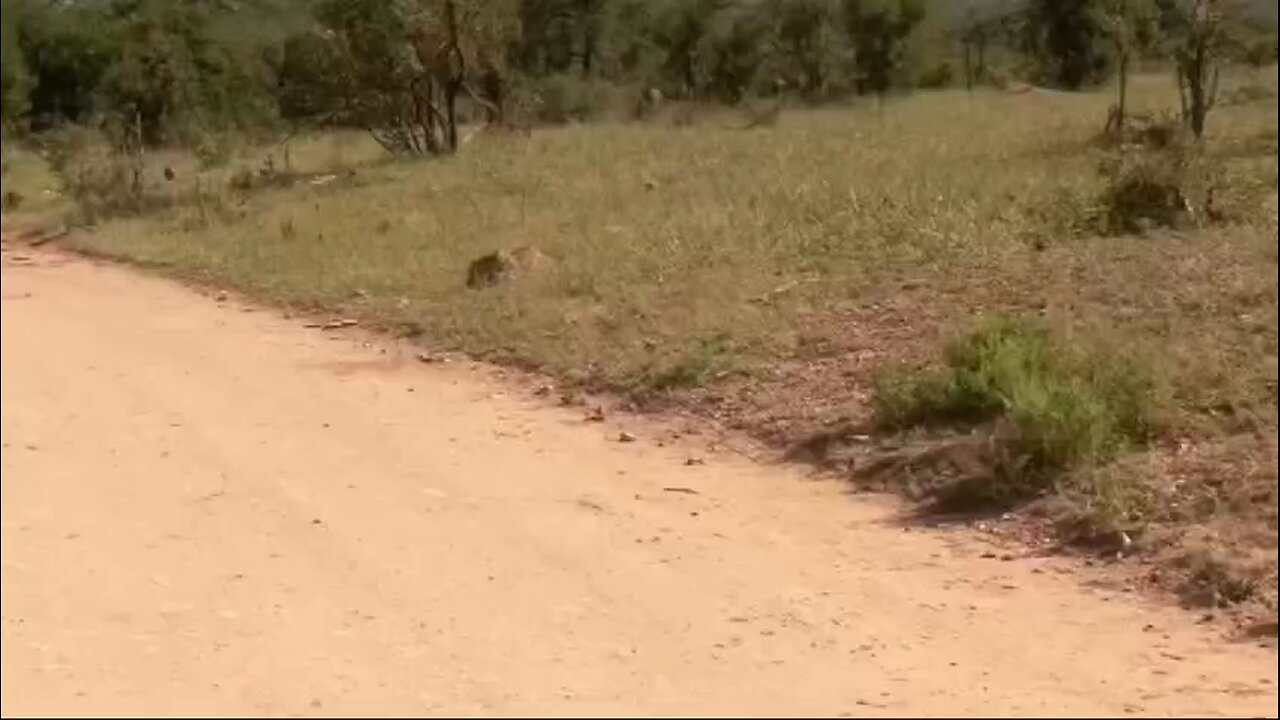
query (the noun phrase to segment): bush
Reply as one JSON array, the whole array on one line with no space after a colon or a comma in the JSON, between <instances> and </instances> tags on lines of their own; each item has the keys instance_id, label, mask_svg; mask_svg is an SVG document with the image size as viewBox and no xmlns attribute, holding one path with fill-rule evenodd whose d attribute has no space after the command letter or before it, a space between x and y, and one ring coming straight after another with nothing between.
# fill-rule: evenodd
<instances>
[{"instance_id":1,"label":"bush","mask_svg":"<svg viewBox=\"0 0 1280 720\"><path fill-rule=\"evenodd\" d=\"M635 394L642 397L650 393L698 387L702 386L720 372L727 372L732 366L736 348L724 335L699 340L683 354L669 362L652 368L643 376L635 390Z\"/></svg>"},{"instance_id":2,"label":"bush","mask_svg":"<svg viewBox=\"0 0 1280 720\"><path fill-rule=\"evenodd\" d=\"M195 173L187 180L176 181L172 168L162 162L147 163L148 156L138 150L138 146L111 140L109 134L79 127L69 126L39 135L40 153L59 180L65 196L73 201L81 221L92 224L109 218L132 216L158 210L189 206L197 210L203 223L216 214L222 217L228 211L221 187ZM201 165L207 164L210 160L194 152Z\"/></svg>"},{"instance_id":3,"label":"bush","mask_svg":"<svg viewBox=\"0 0 1280 720\"><path fill-rule=\"evenodd\" d=\"M1127 234L1140 233L1152 226L1163 227L1176 227L1185 223L1192 213L1192 207L1184 191L1186 169L1180 158L1167 154L1146 154L1123 157L1107 165L1105 171L1107 184L1100 198L1102 231L1108 234Z\"/></svg>"},{"instance_id":4,"label":"bush","mask_svg":"<svg viewBox=\"0 0 1280 720\"><path fill-rule=\"evenodd\" d=\"M941 89L950 87L954 83L955 73L954 68L950 61L943 60L922 73L917 79L916 86L922 89Z\"/></svg>"},{"instance_id":5,"label":"bush","mask_svg":"<svg viewBox=\"0 0 1280 720\"><path fill-rule=\"evenodd\" d=\"M135 159L119 155L104 155L93 159L77 161L74 165L59 173L68 194L76 203L86 222L93 223L106 218L136 214L147 210L147 199L143 191L141 177L142 170Z\"/></svg>"},{"instance_id":6,"label":"bush","mask_svg":"<svg viewBox=\"0 0 1280 720\"><path fill-rule=\"evenodd\" d=\"M290 187L300 178L289 166L281 167L276 164L274 154L268 154L257 170L243 166L235 168L229 175L227 179L227 186L232 190L241 193L245 193L269 187Z\"/></svg>"},{"instance_id":7,"label":"bush","mask_svg":"<svg viewBox=\"0 0 1280 720\"><path fill-rule=\"evenodd\" d=\"M877 414L884 426L897 429L918 425L976 424L993 419L1009 408L1009 398L1016 389L1025 386L1029 378L1040 378L1049 364L1048 336L1044 328L1030 321L999 317L968 336L951 342L945 350L945 368L904 373L890 373L878 377L875 398Z\"/></svg>"},{"instance_id":8,"label":"bush","mask_svg":"<svg viewBox=\"0 0 1280 720\"><path fill-rule=\"evenodd\" d=\"M75 202L86 222L92 223L104 217L132 214L142 211L145 205L142 177L143 169L140 156L116 151L101 133L79 127L69 127L41 134L40 141L41 153L62 183L67 196Z\"/></svg>"},{"instance_id":9,"label":"bush","mask_svg":"<svg viewBox=\"0 0 1280 720\"><path fill-rule=\"evenodd\" d=\"M558 74L534 81L525 91L530 97L534 115L539 122L555 124L561 124L573 121L587 121L602 114L610 108L612 96L609 88L601 83L585 80L573 74Z\"/></svg>"},{"instance_id":10,"label":"bush","mask_svg":"<svg viewBox=\"0 0 1280 720\"><path fill-rule=\"evenodd\" d=\"M1099 138L1099 144L1105 147L1134 146L1138 149L1187 151L1193 141L1190 131L1180 117L1169 113L1132 113L1125 117L1121 127L1119 114L1113 107L1106 128Z\"/></svg>"},{"instance_id":11,"label":"bush","mask_svg":"<svg viewBox=\"0 0 1280 720\"><path fill-rule=\"evenodd\" d=\"M1024 492L1042 488L1066 472L1103 466L1131 447L1146 442L1156 428L1156 385L1135 359L1093 346L1076 347L1066 344L1037 319L999 317L947 346L943 368L884 374L877 379L873 403L881 426L896 430L924 426L993 427L1002 452L993 476L1015 484Z\"/></svg>"},{"instance_id":12,"label":"bush","mask_svg":"<svg viewBox=\"0 0 1280 720\"><path fill-rule=\"evenodd\" d=\"M1186 146L1176 140L1171 145L1156 149L1144 148L1125 150L1108 157L1102 164L1101 170L1105 185L1098 199L1096 220L1100 231L1108 235L1140 233L1154 227L1175 228L1191 225L1202 225L1229 219L1224 191L1245 191L1242 187L1227 188L1222 166L1203 153L1199 146Z\"/></svg>"},{"instance_id":13,"label":"bush","mask_svg":"<svg viewBox=\"0 0 1280 720\"><path fill-rule=\"evenodd\" d=\"M3 14L0 18L0 127L6 130L20 127L29 108L29 94L34 83L19 45L17 8L12 8L6 1Z\"/></svg>"}]
</instances>

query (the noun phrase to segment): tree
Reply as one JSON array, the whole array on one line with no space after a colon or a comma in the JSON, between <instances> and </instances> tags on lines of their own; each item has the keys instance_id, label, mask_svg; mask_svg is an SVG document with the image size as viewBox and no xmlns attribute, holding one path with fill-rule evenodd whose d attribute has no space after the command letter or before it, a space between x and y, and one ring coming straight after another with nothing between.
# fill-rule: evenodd
<instances>
[{"instance_id":1,"label":"tree","mask_svg":"<svg viewBox=\"0 0 1280 720\"><path fill-rule=\"evenodd\" d=\"M925 16L925 4L920 0L843 0L845 30L853 46L857 77L856 86L860 94L874 93L883 95L893 84L893 73L901 64L906 40Z\"/></svg>"},{"instance_id":2,"label":"tree","mask_svg":"<svg viewBox=\"0 0 1280 720\"><path fill-rule=\"evenodd\" d=\"M24 107L33 130L40 131L65 122L141 126L147 144L191 138L179 136L193 129L210 130L261 123L271 112L259 46L249 41L232 42L215 35L227 20L238 19L240 6L219 5L199 0L115 0L48 2L44 0L4 0L5 67L25 71L7 81L9 108Z\"/></svg>"},{"instance_id":3,"label":"tree","mask_svg":"<svg viewBox=\"0 0 1280 720\"><path fill-rule=\"evenodd\" d=\"M1232 42L1229 26L1231 6L1223 0L1190 0L1186 3L1175 0L1160 0L1161 22L1171 44L1177 75L1182 116L1185 123L1197 139L1203 136L1207 117L1216 100L1221 63Z\"/></svg>"},{"instance_id":4,"label":"tree","mask_svg":"<svg viewBox=\"0 0 1280 720\"><path fill-rule=\"evenodd\" d=\"M660 52L655 43L655 12L660 9L653 0L612 0L605 4L601 24L600 50L602 70L606 76L618 79L636 79L647 83L656 80L653 76L657 66L661 64Z\"/></svg>"},{"instance_id":5,"label":"tree","mask_svg":"<svg viewBox=\"0 0 1280 720\"><path fill-rule=\"evenodd\" d=\"M960 34L960 40L963 50L966 89L973 90L975 85L985 80L987 75L986 60L986 53L991 34L990 22L985 18L977 17L975 9L970 8L964 27Z\"/></svg>"},{"instance_id":6,"label":"tree","mask_svg":"<svg viewBox=\"0 0 1280 720\"><path fill-rule=\"evenodd\" d=\"M567 72L573 63L578 10L578 0L520 0L518 7L520 38L514 52L516 62L522 71L533 76Z\"/></svg>"},{"instance_id":7,"label":"tree","mask_svg":"<svg viewBox=\"0 0 1280 720\"><path fill-rule=\"evenodd\" d=\"M1116 138L1122 138L1126 126L1128 81L1131 63L1134 56L1151 45L1154 36L1157 17L1157 8L1151 0L1096 0L1093 10L1095 21L1111 42L1117 75L1117 99L1108 123L1108 130L1116 134Z\"/></svg>"},{"instance_id":8,"label":"tree","mask_svg":"<svg viewBox=\"0 0 1280 720\"><path fill-rule=\"evenodd\" d=\"M705 73L702 91L727 103L735 103L742 99L757 78L764 65L765 53L763 49L769 29L755 8L739 5L730 5L713 14L709 25L697 47L699 62Z\"/></svg>"},{"instance_id":9,"label":"tree","mask_svg":"<svg viewBox=\"0 0 1280 720\"><path fill-rule=\"evenodd\" d=\"M28 75L25 107L33 130L43 130L62 122L87 122L93 114L98 84L119 50L118 29L101 7L95 8L69 4L39 4L28 2L6 4L3 11L5 22L15 24L16 40L11 46L19 51Z\"/></svg>"},{"instance_id":10,"label":"tree","mask_svg":"<svg viewBox=\"0 0 1280 720\"><path fill-rule=\"evenodd\" d=\"M813 99L826 95L840 64L842 54L846 46L840 42L838 27L839 22L839 4L830 0L773 0L769 7L769 21L776 34L775 74L786 78L788 85L798 88L805 95Z\"/></svg>"},{"instance_id":11,"label":"tree","mask_svg":"<svg viewBox=\"0 0 1280 720\"><path fill-rule=\"evenodd\" d=\"M463 6L454 0L323 0L316 10L318 29L288 40L280 63L281 105L316 122L341 124L364 128L388 151L397 154L443 154L455 152L459 145L457 107L459 99L466 96L487 109L491 121L498 122L502 115L501 51L513 30L511 20L516 15L501 3L474 3Z\"/></svg>"},{"instance_id":12,"label":"tree","mask_svg":"<svg viewBox=\"0 0 1280 720\"><path fill-rule=\"evenodd\" d=\"M0 5L0 121L7 128L22 122L25 118L29 105L29 93L33 83L24 58L18 35L18 14L22 11L13 0L1 0Z\"/></svg>"},{"instance_id":13,"label":"tree","mask_svg":"<svg viewBox=\"0 0 1280 720\"><path fill-rule=\"evenodd\" d=\"M1039 54L1044 67L1043 72L1049 81L1062 88L1074 90L1103 77L1107 68L1107 57L1100 47L1103 31L1093 7L1093 0L1034 0L1027 5L1025 29L1029 36L1026 43L1028 48Z\"/></svg>"},{"instance_id":14,"label":"tree","mask_svg":"<svg viewBox=\"0 0 1280 720\"><path fill-rule=\"evenodd\" d=\"M662 71L679 86L681 95L688 97L697 93L701 85L699 81L700 61L699 51L705 37L711 29L712 20L722 6L722 0L662 0L655 13L650 31L653 45L662 53Z\"/></svg>"},{"instance_id":15,"label":"tree","mask_svg":"<svg viewBox=\"0 0 1280 720\"><path fill-rule=\"evenodd\" d=\"M269 113L261 80L250 71L248 63L257 57L237 57L226 44L211 36L221 9L191 0L117 0L111 9L118 40L117 57L104 72L96 91L96 111L106 123L126 126L141 132L141 140L149 146L173 141L190 146L209 132L248 127L262 122Z\"/></svg>"},{"instance_id":16,"label":"tree","mask_svg":"<svg viewBox=\"0 0 1280 720\"><path fill-rule=\"evenodd\" d=\"M578 0L578 27L581 40L579 57L581 72L584 78L592 74L597 63L604 16L604 0Z\"/></svg>"}]
</instances>

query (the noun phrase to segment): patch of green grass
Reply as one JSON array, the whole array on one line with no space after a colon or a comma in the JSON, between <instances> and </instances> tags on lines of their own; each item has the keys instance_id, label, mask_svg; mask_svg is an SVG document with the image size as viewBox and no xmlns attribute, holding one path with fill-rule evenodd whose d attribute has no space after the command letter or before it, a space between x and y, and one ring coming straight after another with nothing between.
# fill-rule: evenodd
<instances>
[{"instance_id":1,"label":"patch of green grass","mask_svg":"<svg viewBox=\"0 0 1280 720\"><path fill-rule=\"evenodd\" d=\"M70 206L63 194L63 184L52 171L48 163L35 152L21 146L16 140L6 139L0 152L0 182L3 186L6 198L4 210L38 214L47 213L54 214L67 211Z\"/></svg>"},{"instance_id":2,"label":"patch of green grass","mask_svg":"<svg viewBox=\"0 0 1280 720\"><path fill-rule=\"evenodd\" d=\"M641 396L656 392L700 387L706 384L718 374L728 371L733 368L736 350L726 334L697 340L688 350L676 357L674 361L657 365L644 375L634 391Z\"/></svg>"},{"instance_id":3,"label":"patch of green grass","mask_svg":"<svg viewBox=\"0 0 1280 720\"><path fill-rule=\"evenodd\" d=\"M944 367L882 376L877 383L874 402L880 424L893 430L919 426L1000 424L997 434L1007 456L1003 467L996 468L996 479L1026 485L1028 489L1042 488L1065 473L1104 466L1128 449L1142 446L1153 434L1159 421L1156 385L1150 374L1133 358L1085 344L1078 339L1069 343L1054 335L1041 320L1021 317L997 317L947 346Z\"/></svg>"}]
</instances>

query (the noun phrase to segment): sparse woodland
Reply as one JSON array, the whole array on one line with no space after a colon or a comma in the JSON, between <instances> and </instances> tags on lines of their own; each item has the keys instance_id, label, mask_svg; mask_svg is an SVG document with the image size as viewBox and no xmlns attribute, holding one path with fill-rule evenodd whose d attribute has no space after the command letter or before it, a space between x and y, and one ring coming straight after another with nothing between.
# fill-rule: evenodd
<instances>
[{"instance_id":1,"label":"sparse woodland","mask_svg":"<svg viewBox=\"0 0 1280 720\"><path fill-rule=\"evenodd\" d=\"M1067 90L1094 87L1119 72L1122 81L1135 66L1153 61L1178 68L1189 125L1200 129L1213 102L1218 65L1229 60L1264 65L1275 58L1274 9L1226 0L1099 0L943 3L926 0L341 0L103 0L79 2L4 0L3 113L8 129L38 132L69 123L104 127L122 144L131 133L146 145L192 145L217 134L307 126L363 128L394 153L436 154L456 151L460 105L467 119L496 124L582 120L620 108L642 113L649 97L727 103L782 95L797 102L816 103L935 87L1021 82Z\"/></svg>"}]
</instances>

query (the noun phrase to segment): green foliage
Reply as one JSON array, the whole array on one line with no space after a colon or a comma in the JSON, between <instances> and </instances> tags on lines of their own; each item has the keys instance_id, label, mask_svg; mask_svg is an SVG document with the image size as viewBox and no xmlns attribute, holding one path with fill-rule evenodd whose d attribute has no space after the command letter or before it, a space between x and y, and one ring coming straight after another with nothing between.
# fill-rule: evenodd
<instances>
[{"instance_id":1,"label":"green foliage","mask_svg":"<svg viewBox=\"0 0 1280 720\"><path fill-rule=\"evenodd\" d=\"M922 72L916 82L917 87L925 89L940 89L950 87L954 81L955 73L953 65L945 60Z\"/></svg>"},{"instance_id":2,"label":"green foliage","mask_svg":"<svg viewBox=\"0 0 1280 720\"><path fill-rule=\"evenodd\" d=\"M17 43L31 78L26 111L33 129L40 130L65 121L85 122L91 119L98 84L109 67L118 48L116 27L112 19L101 9L75 5L39 4L14 0L3 10L7 21L16 22Z\"/></svg>"},{"instance_id":3,"label":"green foliage","mask_svg":"<svg viewBox=\"0 0 1280 720\"><path fill-rule=\"evenodd\" d=\"M373 0L324 0L316 6L318 29L287 39L279 71L282 108L295 117L302 115L322 117L323 121L368 129L390 152L418 154L439 151L449 140L438 133L444 119L430 113L438 108L430 99L434 83L414 54L410 36L416 19L409 6Z\"/></svg>"},{"instance_id":4,"label":"green foliage","mask_svg":"<svg viewBox=\"0 0 1280 720\"><path fill-rule=\"evenodd\" d=\"M403 106L403 98L412 94L411 86L419 74L408 39L412 18L401 6L375 0L322 0L315 9L320 31L314 34L292 39L286 49L300 54L287 59L295 73L281 77L285 85L304 95L308 93L319 108L329 110L340 107L345 122L360 127L372 127L388 121L386 115L394 115L394 123L413 110ZM380 107L387 102L395 104L391 109Z\"/></svg>"},{"instance_id":5,"label":"green foliage","mask_svg":"<svg viewBox=\"0 0 1280 720\"><path fill-rule=\"evenodd\" d=\"M214 42L209 33L213 25L212 13L202 4L164 0L122 0L114 6L118 19L119 55L106 72L98 89L101 113L128 122L133 119L140 127L144 143L155 145L172 142L194 145L206 128L228 129L249 126L267 115L267 109L257 102L262 96L250 71L233 56L226 46Z\"/></svg>"},{"instance_id":6,"label":"green foliage","mask_svg":"<svg viewBox=\"0 0 1280 720\"><path fill-rule=\"evenodd\" d=\"M1247 54L1243 47L1248 31L1239 6L1229 0L1192 0L1185 2L1159 0L1161 24L1169 54L1175 65L1183 120L1198 139L1204 135L1207 116L1216 104L1221 66L1233 58Z\"/></svg>"},{"instance_id":7,"label":"green foliage","mask_svg":"<svg viewBox=\"0 0 1280 720\"><path fill-rule=\"evenodd\" d=\"M1093 0L1032 0L1027 8L1026 41L1028 46L1035 49L1035 56L1039 62L1038 73L1044 82L1067 89L1077 89L1087 84L1099 82L1108 72L1110 59L1105 48L1105 32L1096 13Z\"/></svg>"},{"instance_id":8,"label":"green foliage","mask_svg":"<svg viewBox=\"0 0 1280 720\"><path fill-rule=\"evenodd\" d=\"M920 0L690 0L622 0L604 5L553 0L526 0L520 4L523 32L517 53L518 65L525 73L555 75L578 69L583 75L595 72L611 80L637 81L659 86L670 96L736 102L751 94L773 94L785 86L809 98L820 99L852 92L883 92L893 86L911 86L907 72L908 40L926 15L926 4Z\"/></svg>"},{"instance_id":9,"label":"green foliage","mask_svg":"<svg viewBox=\"0 0 1280 720\"><path fill-rule=\"evenodd\" d=\"M32 80L19 44L18 29L18 20L21 9L15 0L0 0L0 122L8 129L21 122L27 111Z\"/></svg>"},{"instance_id":10,"label":"green foliage","mask_svg":"<svg viewBox=\"0 0 1280 720\"><path fill-rule=\"evenodd\" d=\"M1116 53L1147 52L1154 48L1160 41L1160 7L1157 0L1093 0L1088 9L1098 30L1110 39L1117 48Z\"/></svg>"},{"instance_id":11,"label":"green foliage","mask_svg":"<svg viewBox=\"0 0 1280 720\"><path fill-rule=\"evenodd\" d=\"M703 93L728 103L737 103L749 92L763 68L763 58L760 48L769 31L761 14L750 8L732 6L716 13L698 45L698 54L701 59L702 75L700 79Z\"/></svg>"},{"instance_id":12,"label":"green foliage","mask_svg":"<svg viewBox=\"0 0 1280 720\"><path fill-rule=\"evenodd\" d=\"M1022 318L999 317L947 346L944 367L913 372L893 372L879 377L874 398L879 423L892 430L921 426L974 426L996 422L1003 453L998 474L1035 488L1065 472L1104 465L1129 448L1147 441L1157 424L1155 383L1133 358L1100 348L1064 342L1039 321Z\"/></svg>"},{"instance_id":13,"label":"green foliage","mask_svg":"<svg viewBox=\"0 0 1280 720\"><path fill-rule=\"evenodd\" d=\"M851 63L847 38L839 31L839 6L827 0L779 0L771 5L770 21L776 33L772 71L784 79L788 86L797 88L805 97L818 98L847 89L844 71Z\"/></svg>"},{"instance_id":14,"label":"green foliage","mask_svg":"<svg viewBox=\"0 0 1280 720\"><path fill-rule=\"evenodd\" d=\"M718 373L727 371L731 367L735 348L725 334L699 340L683 354L666 364L659 364L644 375L639 384L639 394L697 387L704 385Z\"/></svg>"},{"instance_id":15,"label":"green foliage","mask_svg":"<svg viewBox=\"0 0 1280 720\"><path fill-rule=\"evenodd\" d=\"M599 0L522 0L518 3L517 18L521 29L519 41L513 52L513 64L526 74L535 76L565 74L575 71L581 75L589 75L600 59L600 39L609 3Z\"/></svg>"},{"instance_id":16,"label":"green foliage","mask_svg":"<svg viewBox=\"0 0 1280 720\"><path fill-rule=\"evenodd\" d=\"M206 133L263 124L271 118L272 110L259 49L244 40L233 42L221 30L225 19L236 16L238 6L217 6L193 0L107 0L97 3L38 3L31 0L9 0L5 6L6 38L6 67L25 65L30 78L25 104L11 97L6 113L26 113L37 131L68 121L77 123L102 122L140 126L147 144L188 143Z\"/></svg>"},{"instance_id":17,"label":"green foliage","mask_svg":"<svg viewBox=\"0 0 1280 720\"><path fill-rule=\"evenodd\" d=\"M43 130L63 122L140 127L145 144L207 145L210 135L275 127L280 118L295 124L338 125L368 129L392 152L434 152L456 146L455 112L505 123L504 106L522 89L540 98L543 121L585 120L611 101L605 88L657 88L668 98L735 103L753 96L795 95L815 101L919 87L945 88L962 72L968 86L1012 74L1072 89L1100 81L1115 67L1160 44L1184 68L1186 116L1198 134L1213 100L1218 59L1187 65L1197 47L1257 64L1275 55L1274 26L1256 18L1237 22L1225 12L1198 19L1188 6L1226 7L1220 0L1017 0L954 4L937 0L489 0L482 3L441 0L106 0L75 2L4 0L2 109L5 124ZM446 6L456 9L456 49L439 55Z\"/></svg>"},{"instance_id":18,"label":"green foliage","mask_svg":"<svg viewBox=\"0 0 1280 720\"><path fill-rule=\"evenodd\" d=\"M278 84L276 97L282 116L294 119L319 118L340 99L343 75L337 74L338 62L335 45L318 32L302 32L286 38L272 59Z\"/></svg>"},{"instance_id":19,"label":"green foliage","mask_svg":"<svg viewBox=\"0 0 1280 720\"><path fill-rule=\"evenodd\" d=\"M856 65L856 85L860 93L884 93L894 84L895 72L901 65L906 40L925 15L925 5L919 0L874 1L870 0L843 0L845 29L853 46Z\"/></svg>"},{"instance_id":20,"label":"green foliage","mask_svg":"<svg viewBox=\"0 0 1280 720\"><path fill-rule=\"evenodd\" d=\"M610 88L600 81L585 79L572 73L553 75L529 81L523 90L529 94L534 116L541 122L559 124L574 121L587 121L597 116L608 108L613 98Z\"/></svg>"},{"instance_id":21,"label":"green foliage","mask_svg":"<svg viewBox=\"0 0 1280 720\"><path fill-rule=\"evenodd\" d=\"M976 424L990 420L1009 409L1011 394L1026 385L1028 378L1040 378L1049 364L1050 354L1048 331L1036 324L1000 317L966 337L954 341L946 348L944 368L904 373L889 373L879 378L875 398L877 415L883 425L899 429L917 425Z\"/></svg>"},{"instance_id":22,"label":"green foliage","mask_svg":"<svg viewBox=\"0 0 1280 720\"><path fill-rule=\"evenodd\" d=\"M501 3L474 4L443 0L393 3L382 0L321 0L316 7L317 28L287 39L277 63L281 105L287 116L366 129L387 151L397 154L439 154L457 150L458 101L469 98L483 105L491 123L500 120L507 82L502 76L501 51L511 31L508 15L494 11L503 7Z\"/></svg>"},{"instance_id":23,"label":"green foliage","mask_svg":"<svg viewBox=\"0 0 1280 720\"><path fill-rule=\"evenodd\" d=\"M1154 228L1180 228L1232 222L1256 208L1260 193L1257 184L1231 175L1221 159L1205 152L1201 146L1188 143L1186 129L1165 131L1166 124L1157 124L1138 139L1149 144L1128 147L1104 158L1100 167L1103 185L1094 207L1096 231L1109 235L1138 234Z\"/></svg>"},{"instance_id":24,"label":"green foliage","mask_svg":"<svg viewBox=\"0 0 1280 720\"><path fill-rule=\"evenodd\" d=\"M1193 172L1185 153L1173 151L1140 152L1121 153L1103 164L1105 184L1100 199L1101 230L1108 234L1127 234L1140 233L1151 227L1176 227L1190 220L1194 211L1188 196L1187 186Z\"/></svg>"},{"instance_id":25,"label":"green foliage","mask_svg":"<svg viewBox=\"0 0 1280 720\"><path fill-rule=\"evenodd\" d=\"M135 214L147 208L147 199L143 185L143 168L139 155L120 152L99 133L78 126L69 126L44 133L39 138L42 153L61 182L64 192L74 201L83 220L91 223L107 217Z\"/></svg>"},{"instance_id":26,"label":"green foliage","mask_svg":"<svg viewBox=\"0 0 1280 720\"><path fill-rule=\"evenodd\" d=\"M653 45L662 55L660 68L665 80L678 91L672 94L685 95L698 92L701 86L701 69L702 59L698 51L703 39L710 31L712 20L722 4L717 0L663 0L653 14L653 23L647 30Z\"/></svg>"}]
</instances>

